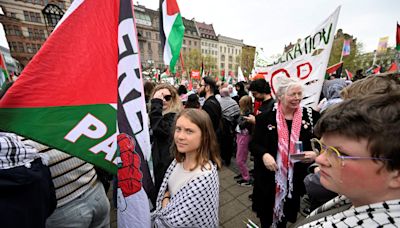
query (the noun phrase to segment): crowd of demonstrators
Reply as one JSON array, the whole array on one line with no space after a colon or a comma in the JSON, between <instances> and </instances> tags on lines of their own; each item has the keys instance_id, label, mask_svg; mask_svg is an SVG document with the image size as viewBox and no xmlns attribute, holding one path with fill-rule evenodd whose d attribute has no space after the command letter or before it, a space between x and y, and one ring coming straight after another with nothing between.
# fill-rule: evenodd
<instances>
[{"instance_id":1,"label":"crowd of demonstrators","mask_svg":"<svg viewBox=\"0 0 400 228\"><path fill-rule=\"evenodd\" d=\"M152 145L152 157L155 187L157 192L160 188L163 180L164 175L173 158L170 152L170 147L172 143L172 136L173 138L172 130L175 117L183 108L182 103L178 95L176 88L168 84L159 84L154 89L151 98L151 109L149 113L150 124ZM153 203L155 203L155 197L151 198Z\"/></svg>"},{"instance_id":2,"label":"crowd of demonstrators","mask_svg":"<svg viewBox=\"0 0 400 228\"><path fill-rule=\"evenodd\" d=\"M235 88L237 92L238 100L238 101L244 96L248 95L248 94L245 89L245 85L244 82L238 82L235 84Z\"/></svg>"},{"instance_id":3,"label":"crowd of demonstrators","mask_svg":"<svg viewBox=\"0 0 400 228\"><path fill-rule=\"evenodd\" d=\"M315 159L319 166L321 175L320 180L324 187L341 195L328 202L316 210L307 218L296 226L301 227L397 227L400 223L400 158L399 154L400 144L398 137L400 133L400 105L400 90L380 94L371 94L363 96L359 96L346 100L332 108L327 110L316 125L316 132L320 139L313 139L313 148L320 155Z\"/></svg>"},{"instance_id":4,"label":"crowd of demonstrators","mask_svg":"<svg viewBox=\"0 0 400 228\"><path fill-rule=\"evenodd\" d=\"M217 169L221 164L216 138L209 115L203 110L188 108L180 112L177 116L175 125L173 129L174 135L173 144L171 148L174 155L174 159L167 171L160 189L157 199L156 209L152 215L152 227L219 227L218 213L219 203L219 181Z\"/></svg>"},{"instance_id":5,"label":"crowd of demonstrators","mask_svg":"<svg viewBox=\"0 0 400 228\"><path fill-rule=\"evenodd\" d=\"M188 93L187 89L185 85L179 85L179 86L177 91L180 98L183 104L184 105L185 105L188 97L188 96L187 92Z\"/></svg>"},{"instance_id":6,"label":"crowd of demonstrators","mask_svg":"<svg viewBox=\"0 0 400 228\"><path fill-rule=\"evenodd\" d=\"M240 111L238 103L230 97L228 88L222 88L220 91L221 98L219 100L220 105L222 114L220 131L221 137L220 143L221 153L221 157L225 165L229 166L231 161L234 150L235 126L236 127L238 119L240 115Z\"/></svg>"},{"instance_id":7,"label":"crowd of demonstrators","mask_svg":"<svg viewBox=\"0 0 400 228\"><path fill-rule=\"evenodd\" d=\"M322 92L324 99L322 99L318 106L320 110L319 110L321 113L327 109L330 106L334 104L339 103L343 100L342 99L340 95L341 90L347 86L351 83L343 79L333 79L331 80L326 80L323 85Z\"/></svg>"},{"instance_id":8,"label":"crowd of demonstrators","mask_svg":"<svg viewBox=\"0 0 400 228\"><path fill-rule=\"evenodd\" d=\"M221 107L218 101L215 96L216 92L218 89L216 83L214 79L210 77L204 77L201 81L199 89L197 91L200 97L204 97L205 99L203 106L202 104L202 109L207 112L212 122L213 128L216 133L217 137L219 137L220 125L222 115L221 108Z\"/></svg>"},{"instance_id":9,"label":"crowd of demonstrators","mask_svg":"<svg viewBox=\"0 0 400 228\"><path fill-rule=\"evenodd\" d=\"M262 113L257 116L252 148L254 154L255 172L254 177L253 204L252 206L260 220L262 227L269 227L272 225L278 227L286 227L287 222L295 222L297 218L297 213L300 207L300 198L305 192L303 181L307 173L308 163L313 162L316 156L312 150L310 140L314 138L313 131L314 126L319 117L319 113L309 108L304 108L300 106L303 89L301 83L288 79L283 79L276 93L277 100L277 104L272 111ZM296 153L295 145L298 141L302 142L305 156L300 162L295 163L290 160L290 155Z\"/></svg>"},{"instance_id":10,"label":"crowd of demonstrators","mask_svg":"<svg viewBox=\"0 0 400 228\"><path fill-rule=\"evenodd\" d=\"M252 182L247 165L247 160L249 152L249 144L251 137L253 125L243 118L253 113L253 107L252 100L250 96L245 95L240 98L239 102L240 112L240 116L238 120L238 123L235 130L236 132L236 146L237 150L236 155L236 163L240 170L240 174L237 179L237 183L242 186L246 186L248 187L252 186Z\"/></svg>"},{"instance_id":11,"label":"crowd of demonstrators","mask_svg":"<svg viewBox=\"0 0 400 228\"><path fill-rule=\"evenodd\" d=\"M199 97L195 92L194 94L190 94L187 99L187 101L185 105L185 108L195 108L199 109L201 106L199 101Z\"/></svg>"},{"instance_id":12,"label":"crowd of demonstrators","mask_svg":"<svg viewBox=\"0 0 400 228\"><path fill-rule=\"evenodd\" d=\"M263 113L268 113L273 109L275 101L272 97L270 87L267 81L263 79L258 79L251 82L248 89L251 93L252 97L255 99L253 109L253 113L243 117L246 121L254 127L256 123L256 119L255 115ZM253 172L254 179L254 183L256 186L255 180L259 169L263 169L264 164L259 160L254 160L254 168ZM253 140L251 140L248 146L252 156L254 157L254 153L257 149L253 148L260 146L255 144ZM238 175L233 178L239 180L242 178L242 175ZM258 150L262 150L266 148L259 147ZM253 197L253 193L249 197L251 200ZM256 102L260 102L258 106L256 106ZM254 134L257 133L253 131L253 138L255 137ZM255 111L257 107L258 111ZM254 188L253 191L254 194Z\"/></svg>"}]
</instances>

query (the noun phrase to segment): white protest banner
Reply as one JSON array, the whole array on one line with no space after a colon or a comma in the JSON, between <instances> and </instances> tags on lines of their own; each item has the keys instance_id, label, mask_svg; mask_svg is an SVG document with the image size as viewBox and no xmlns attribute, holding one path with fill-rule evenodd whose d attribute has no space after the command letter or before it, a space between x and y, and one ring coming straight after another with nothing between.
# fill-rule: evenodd
<instances>
[{"instance_id":1,"label":"white protest banner","mask_svg":"<svg viewBox=\"0 0 400 228\"><path fill-rule=\"evenodd\" d=\"M273 95L274 95L279 85L280 78L284 77L293 78L301 81L304 87L302 106L313 107L315 108L318 103L331 50L334 38L338 17L340 10L340 5L324 22L314 29L314 31L305 37L277 59L266 67L260 70L266 73L266 79L270 84Z\"/></svg>"}]
</instances>

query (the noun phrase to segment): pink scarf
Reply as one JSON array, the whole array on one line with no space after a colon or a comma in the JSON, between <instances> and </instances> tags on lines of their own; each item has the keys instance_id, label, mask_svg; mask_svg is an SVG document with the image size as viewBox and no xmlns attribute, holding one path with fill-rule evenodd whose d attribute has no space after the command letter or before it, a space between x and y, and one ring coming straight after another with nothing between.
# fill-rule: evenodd
<instances>
[{"instance_id":1,"label":"pink scarf","mask_svg":"<svg viewBox=\"0 0 400 228\"><path fill-rule=\"evenodd\" d=\"M284 115L282 109L282 104L278 101L278 106L276 114L277 127L278 135L278 146L277 161L278 170L275 174L276 190L275 197L275 201L273 221L273 227L276 227L277 223L282 220L281 219L283 215L284 201L287 194L290 199L292 197L291 193L293 190L293 164L289 158L289 154L295 154L295 143L299 140L301 127L302 115L302 108L298 107L295 111L293 117L291 130L290 135L290 142L289 139L289 133L287 123Z\"/></svg>"}]
</instances>

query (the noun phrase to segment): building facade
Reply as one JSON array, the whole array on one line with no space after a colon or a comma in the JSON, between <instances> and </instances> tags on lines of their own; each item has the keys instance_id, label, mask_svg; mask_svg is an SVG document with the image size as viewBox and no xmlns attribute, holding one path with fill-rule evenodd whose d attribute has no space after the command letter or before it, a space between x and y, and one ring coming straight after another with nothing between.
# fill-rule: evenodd
<instances>
[{"instance_id":1,"label":"building facade","mask_svg":"<svg viewBox=\"0 0 400 228\"><path fill-rule=\"evenodd\" d=\"M219 55L218 48L218 37L217 37L214 29L212 24L208 24L200 22L196 22L196 26L197 30L200 35L201 43L201 55L204 60L205 70L210 72L213 75L217 75L218 71L218 69L217 60Z\"/></svg>"},{"instance_id":2,"label":"building facade","mask_svg":"<svg viewBox=\"0 0 400 228\"><path fill-rule=\"evenodd\" d=\"M237 76L238 67L239 67L241 63L242 49L243 45L243 40L236 39L220 35L218 35L218 39L219 43L218 42L219 55L217 59L218 68L219 68L220 75L225 77L229 75L232 76Z\"/></svg>"},{"instance_id":3,"label":"building facade","mask_svg":"<svg viewBox=\"0 0 400 228\"><path fill-rule=\"evenodd\" d=\"M32 58L41 47L57 23L61 18L68 7L69 7L73 0L4 0L0 0L0 6L2 9L4 14L0 16L0 21L3 25L11 54L24 68Z\"/></svg>"}]
</instances>

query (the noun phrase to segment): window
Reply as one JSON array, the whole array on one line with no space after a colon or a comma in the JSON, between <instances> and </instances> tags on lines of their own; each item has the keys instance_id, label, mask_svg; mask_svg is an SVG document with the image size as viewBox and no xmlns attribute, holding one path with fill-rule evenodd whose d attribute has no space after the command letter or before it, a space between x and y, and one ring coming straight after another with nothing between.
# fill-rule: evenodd
<instances>
[{"instance_id":1,"label":"window","mask_svg":"<svg viewBox=\"0 0 400 228\"><path fill-rule=\"evenodd\" d=\"M226 53L226 47L224 47L224 53Z\"/></svg>"},{"instance_id":2,"label":"window","mask_svg":"<svg viewBox=\"0 0 400 228\"><path fill-rule=\"evenodd\" d=\"M229 58L229 62L232 62L233 61L233 57L231 56L227 57Z\"/></svg>"},{"instance_id":3,"label":"window","mask_svg":"<svg viewBox=\"0 0 400 228\"><path fill-rule=\"evenodd\" d=\"M34 53L38 52L37 51L37 49L35 44L31 44L33 54Z\"/></svg>"},{"instance_id":4,"label":"window","mask_svg":"<svg viewBox=\"0 0 400 228\"><path fill-rule=\"evenodd\" d=\"M148 44L148 52L151 53L152 53L152 49L150 41Z\"/></svg>"},{"instance_id":5,"label":"window","mask_svg":"<svg viewBox=\"0 0 400 228\"><path fill-rule=\"evenodd\" d=\"M197 41L194 41L194 46L197 46Z\"/></svg>"},{"instance_id":6,"label":"window","mask_svg":"<svg viewBox=\"0 0 400 228\"><path fill-rule=\"evenodd\" d=\"M146 37L150 38L151 40L151 32L147 31L146 32Z\"/></svg>"},{"instance_id":7,"label":"window","mask_svg":"<svg viewBox=\"0 0 400 228\"><path fill-rule=\"evenodd\" d=\"M141 52L145 51L144 50L143 47L144 49L143 42L139 42L140 53Z\"/></svg>"},{"instance_id":8,"label":"window","mask_svg":"<svg viewBox=\"0 0 400 228\"><path fill-rule=\"evenodd\" d=\"M9 42L10 51L13 52L18 52L18 47L16 42Z\"/></svg>"},{"instance_id":9,"label":"window","mask_svg":"<svg viewBox=\"0 0 400 228\"><path fill-rule=\"evenodd\" d=\"M40 39L39 30L38 29L34 29L34 38L36 39Z\"/></svg>"},{"instance_id":10,"label":"window","mask_svg":"<svg viewBox=\"0 0 400 228\"><path fill-rule=\"evenodd\" d=\"M25 11L23 11L24 13L24 17L25 21L30 21L30 19L29 12Z\"/></svg>"},{"instance_id":11,"label":"window","mask_svg":"<svg viewBox=\"0 0 400 228\"><path fill-rule=\"evenodd\" d=\"M18 42L18 46L17 44L18 48L17 52L21 52L21 53L25 51L24 46L22 42Z\"/></svg>"},{"instance_id":12,"label":"window","mask_svg":"<svg viewBox=\"0 0 400 228\"><path fill-rule=\"evenodd\" d=\"M45 35L44 30L39 30L40 39L43 40L45 40Z\"/></svg>"},{"instance_id":13,"label":"window","mask_svg":"<svg viewBox=\"0 0 400 228\"><path fill-rule=\"evenodd\" d=\"M26 49L28 53L33 53L33 51L31 47L31 44L30 43L26 43Z\"/></svg>"},{"instance_id":14,"label":"window","mask_svg":"<svg viewBox=\"0 0 400 228\"><path fill-rule=\"evenodd\" d=\"M32 30L32 28L28 28L28 33L30 38L34 38L33 28Z\"/></svg>"},{"instance_id":15,"label":"window","mask_svg":"<svg viewBox=\"0 0 400 228\"><path fill-rule=\"evenodd\" d=\"M192 44L191 40L189 40L189 46L193 45Z\"/></svg>"},{"instance_id":16,"label":"window","mask_svg":"<svg viewBox=\"0 0 400 228\"><path fill-rule=\"evenodd\" d=\"M223 63L221 63L220 66L220 68L223 68L221 69L225 68L225 64Z\"/></svg>"},{"instance_id":17,"label":"window","mask_svg":"<svg viewBox=\"0 0 400 228\"><path fill-rule=\"evenodd\" d=\"M186 40L183 40L183 44L186 45Z\"/></svg>"},{"instance_id":18,"label":"window","mask_svg":"<svg viewBox=\"0 0 400 228\"><path fill-rule=\"evenodd\" d=\"M232 70L232 64L230 64L228 65L230 70Z\"/></svg>"},{"instance_id":19,"label":"window","mask_svg":"<svg viewBox=\"0 0 400 228\"><path fill-rule=\"evenodd\" d=\"M221 61L225 61L225 55L221 55Z\"/></svg>"}]
</instances>

